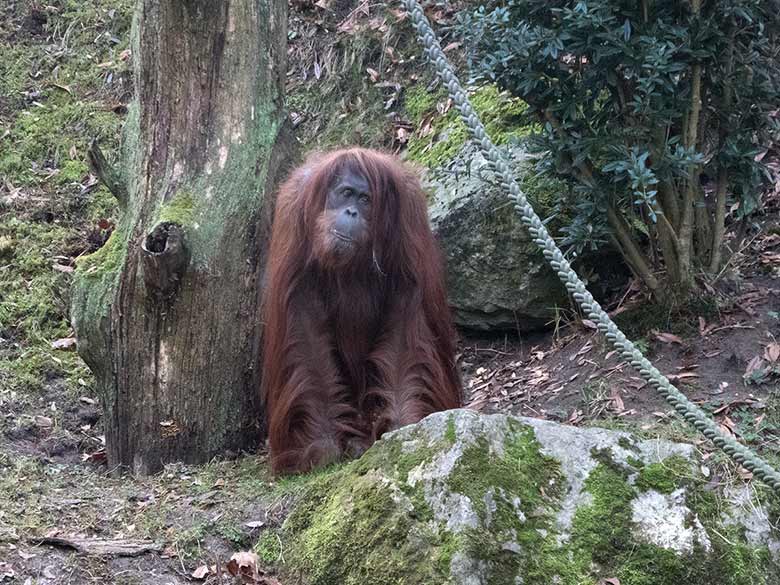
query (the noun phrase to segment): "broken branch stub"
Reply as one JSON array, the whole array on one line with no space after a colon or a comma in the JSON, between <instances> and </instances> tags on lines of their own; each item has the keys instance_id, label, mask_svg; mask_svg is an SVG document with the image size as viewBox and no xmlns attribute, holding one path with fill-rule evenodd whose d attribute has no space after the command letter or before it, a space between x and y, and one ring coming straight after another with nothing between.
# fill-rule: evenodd
<instances>
[{"instance_id":1,"label":"broken branch stub","mask_svg":"<svg viewBox=\"0 0 780 585\"><path fill-rule=\"evenodd\" d=\"M142 258L144 281L147 289L151 294L159 299L169 299L175 295L189 261L189 254L184 239L184 229L179 225L172 222L161 222L155 226L145 239L142 245Z\"/></svg>"},{"instance_id":2,"label":"broken branch stub","mask_svg":"<svg viewBox=\"0 0 780 585\"><path fill-rule=\"evenodd\" d=\"M90 144L87 154L88 161L91 171L107 188L115 197L122 208L126 207L128 197L126 188L119 172L116 168L109 164L99 147L97 141L93 139Z\"/></svg>"}]
</instances>

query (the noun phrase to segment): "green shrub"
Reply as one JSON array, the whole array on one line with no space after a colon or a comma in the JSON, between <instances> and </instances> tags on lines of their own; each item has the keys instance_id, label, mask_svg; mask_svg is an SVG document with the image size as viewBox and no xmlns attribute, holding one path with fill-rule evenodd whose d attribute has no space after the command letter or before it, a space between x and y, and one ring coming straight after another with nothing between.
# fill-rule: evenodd
<instances>
[{"instance_id":1,"label":"green shrub","mask_svg":"<svg viewBox=\"0 0 780 585\"><path fill-rule=\"evenodd\" d=\"M628 263L651 290L663 291L656 274L665 267L668 283L678 290L694 287L693 274L701 267L715 274L723 264L722 248L727 210L736 203L735 218L747 215L758 209L763 169L756 156L778 130L771 117L780 97L780 68L777 55L779 13L769 0L723 0L682 2L667 0L513 0L489 2L475 11L461 13L457 27L463 36L472 73L523 99L541 126L532 143L547 156L540 157L540 169L571 183L575 216L563 242L578 247L613 236Z\"/></svg>"}]
</instances>

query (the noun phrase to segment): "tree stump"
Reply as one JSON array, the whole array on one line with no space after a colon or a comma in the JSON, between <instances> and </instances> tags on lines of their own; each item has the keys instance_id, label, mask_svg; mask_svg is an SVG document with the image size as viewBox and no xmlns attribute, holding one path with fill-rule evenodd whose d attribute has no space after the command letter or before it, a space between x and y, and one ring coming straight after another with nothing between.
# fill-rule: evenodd
<instances>
[{"instance_id":1,"label":"tree stump","mask_svg":"<svg viewBox=\"0 0 780 585\"><path fill-rule=\"evenodd\" d=\"M218 454L256 445L262 433L259 387L259 299L274 186L288 167L293 149L282 104L285 75L287 3L280 0L235 0L226 3L207 0L137 0L132 40L136 93L124 126L119 167L113 170L94 145L89 160L120 202L120 215L113 233L103 248L79 261L73 294L72 317L80 354L95 374L103 408L109 466L142 474L153 473L170 461L204 462Z\"/></svg>"}]
</instances>

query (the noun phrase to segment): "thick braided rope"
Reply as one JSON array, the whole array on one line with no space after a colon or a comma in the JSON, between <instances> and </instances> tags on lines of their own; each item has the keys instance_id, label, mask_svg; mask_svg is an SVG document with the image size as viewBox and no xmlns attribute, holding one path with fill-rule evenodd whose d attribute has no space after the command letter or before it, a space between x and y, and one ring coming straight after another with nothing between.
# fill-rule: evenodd
<instances>
[{"instance_id":1,"label":"thick braided rope","mask_svg":"<svg viewBox=\"0 0 780 585\"><path fill-rule=\"evenodd\" d=\"M733 459L760 478L780 495L780 474L751 450L723 433L714 422L704 411L694 404L651 364L629 339L625 336L591 295L563 255L515 181L512 171L499 150L489 137L444 54L434 33L417 0L401 0L415 27L426 54L435 67L437 73L459 111L463 120L503 187L508 193L534 240L567 289L585 312L618 351L625 361L631 364L645 380L658 390L661 394L687 422L695 427Z\"/></svg>"}]
</instances>

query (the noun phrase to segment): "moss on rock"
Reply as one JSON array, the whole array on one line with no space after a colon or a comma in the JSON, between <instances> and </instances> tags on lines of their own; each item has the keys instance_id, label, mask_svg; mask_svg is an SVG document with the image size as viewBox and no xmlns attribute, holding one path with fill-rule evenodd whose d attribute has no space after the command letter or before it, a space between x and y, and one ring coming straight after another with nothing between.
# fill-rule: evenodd
<instances>
[{"instance_id":1,"label":"moss on rock","mask_svg":"<svg viewBox=\"0 0 780 585\"><path fill-rule=\"evenodd\" d=\"M432 91L423 83L419 83L406 89L404 93L404 100L403 105L407 115L415 125L421 124L424 116L435 113L437 104L446 98L446 92L441 88L436 91Z\"/></svg>"},{"instance_id":2,"label":"moss on rock","mask_svg":"<svg viewBox=\"0 0 780 585\"><path fill-rule=\"evenodd\" d=\"M396 487L382 476L374 472L354 476L344 481L345 470L314 484L285 524L285 530L294 535L287 553L295 567L306 574L311 584L342 583L346 585L362 585L369 582L379 585L402 583L428 583L443 582L438 563L432 563L430 554L439 544L436 533L414 523L409 513L412 507L411 501Z\"/></svg>"},{"instance_id":3,"label":"moss on rock","mask_svg":"<svg viewBox=\"0 0 780 585\"><path fill-rule=\"evenodd\" d=\"M683 457L674 456L666 459L662 462L653 463L642 468L636 481L636 487L641 491L652 489L664 494L672 493L691 473L691 463Z\"/></svg>"},{"instance_id":4,"label":"moss on rock","mask_svg":"<svg viewBox=\"0 0 780 585\"><path fill-rule=\"evenodd\" d=\"M501 145L528 135L530 128L523 120L523 115L527 107L523 101L501 92L493 85L486 85L475 90L470 96L471 103L478 114L488 133L496 144ZM469 133L454 107L441 117L434 117L432 121L432 132L425 136L417 134L410 139L408 145L408 155L410 159L431 168L443 166L456 156L468 139ZM417 87L407 91L405 106L413 119L421 120L425 114L435 112L439 94L430 94L426 97L421 95L425 89Z\"/></svg>"},{"instance_id":5,"label":"moss on rock","mask_svg":"<svg viewBox=\"0 0 780 585\"><path fill-rule=\"evenodd\" d=\"M617 444L626 436L616 433L608 441L606 431L570 429L541 421L530 422L497 415L488 418L462 410L433 415L378 442L360 460L295 480L303 490L278 535L268 532L255 547L268 559L284 556L283 573L301 576L307 584L457 583L593 585L614 576L624 585L720 584L724 585L771 584L779 577L766 546L749 543L739 526L725 524L709 500L702 497L704 482L682 450L663 447L669 455L662 459L653 458L659 447L646 441L631 441L629 451ZM670 506L670 516L677 516L687 548L659 544L655 535L641 532L638 515L645 498ZM584 482L577 485L563 448L589 442L590 461L577 456L576 468L586 471ZM652 507L642 513L653 516L668 530L676 529L674 521ZM577 507L568 526L561 519L561 509L573 503ZM274 543L275 539L285 544L280 552ZM638 464L626 463L626 455ZM565 434L578 434L561 441Z\"/></svg>"},{"instance_id":6,"label":"moss on rock","mask_svg":"<svg viewBox=\"0 0 780 585\"><path fill-rule=\"evenodd\" d=\"M682 582L691 585L707 585L716 583L726 585L769 584L777 573L770 563L768 548L749 545L739 530L725 528L719 525L720 518L711 518L709 522L699 511L699 492L703 487L703 478L694 479L690 461L681 456L671 456L662 461L644 465L636 476L634 486L617 467L600 464L587 478L585 488L592 498L592 503L579 509L575 515L571 542L577 558L595 560L602 576L616 575L624 585L675 585ZM692 550L686 553L648 543L638 539L633 530L636 501L638 493L652 489L662 494L670 494L676 490L683 490L685 505L689 507L689 524L701 527L700 520L716 530L710 533L716 535L726 529L735 540L694 541Z\"/></svg>"},{"instance_id":7,"label":"moss on rock","mask_svg":"<svg viewBox=\"0 0 780 585\"><path fill-rule=\"evenodd\" d=\"M442 435L409 441L395 436L382 441L364 455L360 460L312 480L283 527L283 541L291 542L284 555L293 567L308 576L310 583L365 583L370 575L372 583L447 583L472 560L482 565L489 582L512 584L522 568L539 566L537 555L518 553L542 547L554 517L543 510L560 490L560 473L554 460L541 454L531 428L513 422L500 451L482 437L462 448L463 430L452 416L445 422ZM448 527L438 514L448 506L436 501L441 493L459 494L470 505L484 529ZM419 479L440 465L439 457L457 457L457 463L443 484Z\"/></svg>"}]
</instances>

